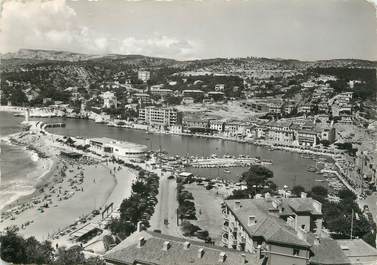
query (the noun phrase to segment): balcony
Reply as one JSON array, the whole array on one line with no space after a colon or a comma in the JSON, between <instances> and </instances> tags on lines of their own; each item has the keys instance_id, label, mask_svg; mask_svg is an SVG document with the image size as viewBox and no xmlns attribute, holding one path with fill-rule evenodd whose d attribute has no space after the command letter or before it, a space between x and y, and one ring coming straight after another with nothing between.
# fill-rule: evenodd
<instances>
[{"instance_id":1,"label":"balcony","mask_svg":"<svg viewBox=\"0 0 377 265\"><path fill-rule=\"evenodd\" d=\"M222 243L225 244L223 245L227 247L229 242L228 233L223 233L222 238Z\"/></svg>"}]
</instances>

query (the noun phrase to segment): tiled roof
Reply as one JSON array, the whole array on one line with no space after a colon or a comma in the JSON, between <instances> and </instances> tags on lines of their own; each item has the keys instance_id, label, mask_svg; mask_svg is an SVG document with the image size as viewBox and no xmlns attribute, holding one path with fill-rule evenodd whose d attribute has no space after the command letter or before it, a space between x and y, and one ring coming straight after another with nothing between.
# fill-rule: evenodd
<instances>
[{"instance_id":1,"label":"tiled roof","mask_svg":"<svg viewBox=\"0 0 377 265\"><path fill-rule=\"evenodd\" d=\"M194 241L187 240L180 238L165 235L148 231L142 231L131 235L114 248L104 255L105 261L109 263L120 264L135 264L136 261L140 262L144 262L148 264L165 265L190 265L194 264L203 265L213 264L232 265L236 265L245 264L244 259L246 259L248 265L260 265L262 261L253 254L247 253ZM163 250L163 244L167 241L171 244L168 250ZM144 245L139 248L138 243L140 238L144 238ZM223 263L219 261L220 255L222 252L226 257ZM190 242L190 245L188 249L184 249L185 242ZM203 249L203 255L199 259L198 254L200 249Z\"/></svg>"},{"instance_id":2,"label":"tiled roof","mask_svg":"<svg viewBox=\"0 0 377 265\"><path fill-rule=\"evenodd\" d=\"M310 264L315 265L347 265L351 264L350 260L345 255L336 241L330 238L321 238L319 244L315 245L313 241L313 247L312 245L311 250L314 255L310 259ZM309 238L310 242L312 238Z\"/></svg>"},{"instance_id":3,"label":"tiled roof","mask_svg":"<svg viewBox=\"0 0 377 265\"><path fill-rule=\"evenodd\" d=\"M294 229L287 225L285 221L276 216L269 214L267 210L260 207L256 201L261 202L260 199L245 199L241 200L226 200L226 204L246 230L250 236L255 237L262 237L268 242L272 242L283 243L289 245L308 247L311 245L304 240L300 239ZM256 224L248 226L248 220L250 215L256 216L255 217ZM235 203L236 201L240 201L241 208L236 210Z\"/></svg>"},{"instance_id":4,"label":"tiled roof","mask_svg":"<svg viewBox=\"0 0 377 265\"><path fill-rule=\"evenodd\" d=\"M347 257L361 257L374 256L377 262L377 249L374 248L361 239L344 239L342 240L336 240L343 252Z\"/></svg>"}]
</instances>

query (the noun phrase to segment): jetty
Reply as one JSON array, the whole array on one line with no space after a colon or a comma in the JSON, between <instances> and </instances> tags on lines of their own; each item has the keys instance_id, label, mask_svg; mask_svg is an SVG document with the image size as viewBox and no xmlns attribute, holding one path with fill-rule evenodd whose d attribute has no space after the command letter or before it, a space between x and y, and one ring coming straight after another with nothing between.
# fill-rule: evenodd
<instances>
[{"instance_id":1,"label":"jetty","mask_svg":"<svg viewBox=\"0 0 377 265\"><path fill-rule=\"evenodd\" d=\"M197 158L199 159L194 159L187 163L186 165L187 167L200 168L218 168L239 167L248 167L252 165L270 164L273 162L269 161L261 161L260 159L254 158Z\"/></svg>"}]
</instances>

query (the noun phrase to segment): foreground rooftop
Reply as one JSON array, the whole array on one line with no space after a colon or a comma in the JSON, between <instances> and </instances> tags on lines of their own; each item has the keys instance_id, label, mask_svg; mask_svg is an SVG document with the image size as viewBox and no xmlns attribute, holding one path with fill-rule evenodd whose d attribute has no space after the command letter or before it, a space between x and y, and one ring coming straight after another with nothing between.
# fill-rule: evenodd
<instances>
[{"instance_id":1,"label":"foreground rooftop","mask_svg":"<svg viewBox=\"0 0 377 265\"><path fill-rule=\"evenodd\" d=\"M105 261L110 264L123 264L127 265L132 264L176 265L190 265L194 264L199 265L217 264L228 265L240 265L244 264L253 265L261 265L263 260L259 259L256 255L216 246L196 241L188 240L149 231L141 231L133 234L127 238L114 248L104 255Z\"/></svg>"}]
</instances>

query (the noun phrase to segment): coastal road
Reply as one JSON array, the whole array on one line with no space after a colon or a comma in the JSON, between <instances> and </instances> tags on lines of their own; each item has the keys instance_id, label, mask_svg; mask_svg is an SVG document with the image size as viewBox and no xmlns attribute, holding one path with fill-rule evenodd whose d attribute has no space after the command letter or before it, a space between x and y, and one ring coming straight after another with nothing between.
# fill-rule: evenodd
<instances>
[{"instance_id":1,"label":"coastal road","mask_svg":"<svg viewBox=\"0 0 377 265\"><path fill-rule=\"evenodd\" d=\"M177 224L177 213L178 203L176 198L177 190L177 185L175 179L168 179L168 175L163 173L159 172L160 180L159 187L158 202L155 208L155 212L151 218L151 229L154 230L156 229L161 231L164 234L175 236L181 236L180 230ZM167 224L166 225L165 220L167 220Z\"/></svg>"}]
</instances>

